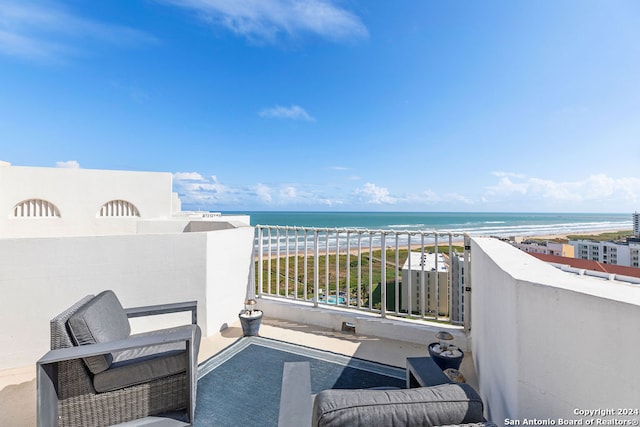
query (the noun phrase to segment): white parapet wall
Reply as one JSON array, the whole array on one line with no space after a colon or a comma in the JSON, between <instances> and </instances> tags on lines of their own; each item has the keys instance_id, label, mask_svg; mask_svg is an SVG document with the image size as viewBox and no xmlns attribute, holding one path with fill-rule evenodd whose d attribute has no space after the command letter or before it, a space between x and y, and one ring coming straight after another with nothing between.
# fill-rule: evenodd
<instances>
[{"instance_id":1,"label":"white parapet wall","mask_svg":"<svg viewBox=\"0 0 640 427\"><path fill-rule=\"evenodd\" d=\"M114 290L125 307L149 305L192 300L198 301L198 321L205 335L215 333L237 319L237 315L243 306L251 262L251 254L254 232L251 226L239 226L215 231L165 234L105 236L31 238L10 238L0 239L0 331L0 370L31 365L49 349L49 320L85 295L98 293L106 289ZM154 319L153 327L169 326L173 320ZM141 330L150 328L143 321L133 327Z\"/></svg>"},{"instance_id":2,"label":"white parapet wall","mask_svg":"<svg viewBox=\"0 0 640 427\"><path fill-rule=\"evenodd\" d=\"M488 416L499 425L528 425L522 423L535 419L560 424L561 420L581 419L594 421L630 418L617 415L582 416L580 411L626 408L638 409L640 400L640 371L636 368L640 346L640 286L564 272L496 239L473 238L471 242L472 313L472 351L480 385L480 392L488 407Z\"/></svg>"},{"instance_id":3,"label":"white parapet wall","mask_svg":"<svg viewBox=\"0 0 640 427\"><path fill-rule=\"evenodd\" d=\"M372 336L425 345L436 340L435 335L438 331L445 330L451 333L454 338L453 343L464 351L468 351L470 347L466 333L461 327L426 321L394 318L382 318L377 314L366 312L361 312L351 309L343 309L323 304L315 308L312 303L303 302L265 296L259 299L258 306L268 316L295 322L319 326L337 331L341 330L345 322L355 328L355 333L364 336Z\"/></svg>"},{"instance_id":4,"label":"white parapet wall","mask_svg":"<svg viewBox=\"0 0 640 427\"><path fill-rule=\"evenodd\" d=\"M172 177L171 173L55 168L10 166L0 168L0 237L39 237L120 234L131 234L136 232L136 225L139 220L171 218L176 206L175 196L172 192ZM104 213L101 208L110 202L127 203L134 211ZM46 204L49 208L45 215L42 211L42 206L38 206L32 213L17 208L21 203L30 200Z\"/></svg>"}]
</instances>

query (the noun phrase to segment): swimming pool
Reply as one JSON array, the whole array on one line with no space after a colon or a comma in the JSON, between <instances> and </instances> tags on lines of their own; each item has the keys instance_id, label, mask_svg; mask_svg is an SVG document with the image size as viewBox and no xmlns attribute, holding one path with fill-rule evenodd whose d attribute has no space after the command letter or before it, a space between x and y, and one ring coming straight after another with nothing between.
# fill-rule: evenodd
<instances>
[{"instance_id":1,"label":"swimming pool","mask_svg":"<svg viewBox=\"0 0 640 427\"><path fill-rule=\"evenodd\" d=\"M331 304L336 304L336 297L334 296L329 296L329 297L325 299L325 298L320 299L320 302ZM344 304L346 303L346 299L343 297L338 297L338 304Z\"/></svg>"}]
</instances>

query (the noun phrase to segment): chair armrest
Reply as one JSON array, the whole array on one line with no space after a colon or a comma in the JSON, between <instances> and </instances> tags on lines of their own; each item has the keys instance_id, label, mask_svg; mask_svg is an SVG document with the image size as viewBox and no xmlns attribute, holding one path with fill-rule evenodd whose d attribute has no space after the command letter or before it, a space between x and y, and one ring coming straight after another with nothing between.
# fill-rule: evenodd
<instances>
[{"instance_id":1,"label":"chair armrest","mask_svg":"<svg viewBox=\"0 0 640 427\"><path fill-rule=\"evenodd\" d=\"M197 324L197 301L189 301L183 302L166 304L146 306L134 307L125 309L125 312L128 318L142 317L145 316L156 315L179 312L191 311L192 315L192 324Z\"/></svg>"},{"instance_id":2,"label":"chair armrest","mask_svg":"<svg viewBox=\"0 0 640 427\"><path fill-rule=\"evenodd\" d=\"M77 359L136 348L185 341L195 341L196 330L196 326L189 327L172 328L167 330L166 334L160 334L138 337L133 337L122 340L93 344L63 348L49 351L37 362L38 365L55 363L61 361Z\"/></svg>"}]
</instances>

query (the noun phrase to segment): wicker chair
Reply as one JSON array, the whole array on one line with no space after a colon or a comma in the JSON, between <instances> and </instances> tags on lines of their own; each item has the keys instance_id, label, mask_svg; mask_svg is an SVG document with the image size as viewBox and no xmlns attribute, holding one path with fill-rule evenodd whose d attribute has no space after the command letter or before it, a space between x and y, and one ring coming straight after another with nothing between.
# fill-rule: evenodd
<instances>
[{"instance_id":1,"label":"wicker chair","mask_svg":"<svg viewBox=\"0 0 640 427\"><path fill-rule=\"evenodd\" d=\"M96 296L87 296L51 320L51 350L37 362L38 427L62 426L85 427L99 427L146 419L145 425L151 425L156 416L168 416L160 419L159 425L169 425L176 420L176 425L189 425L193 423L197 377L197 356L200 340L200 328L196 325L197 317L196 301L191 302L123 309L112 291L106 291ZM191 311L192 323L188 325L135 335L129 335L128 318L177 312ZM122 330L117 332L119 322Z\"/></svg>"}]
</instances>

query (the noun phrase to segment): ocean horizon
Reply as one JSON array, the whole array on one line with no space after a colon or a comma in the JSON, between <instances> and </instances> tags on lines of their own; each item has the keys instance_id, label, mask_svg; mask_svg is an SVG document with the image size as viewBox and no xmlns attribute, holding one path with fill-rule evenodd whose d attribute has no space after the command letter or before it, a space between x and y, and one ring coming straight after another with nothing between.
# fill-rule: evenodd
<instances>
[{"instance_id":1,"label":"ocean horizon","mask_svg":"<svg viewBox=\"0 0 640 427\"><path fill-rule=\"evenodd\" d=\"M222 214L245 214L251 216L251 225L270 225L327 228L346 228L378 230L428 231L462 233L467 233L471 235L487 235L504 237L513 236L534 236L594 232L594 233L612 230L632 230L632 214L604 213L524 213L450 212L349 212L327 211L227 211Z\"/></svg>"}]
</instances>

